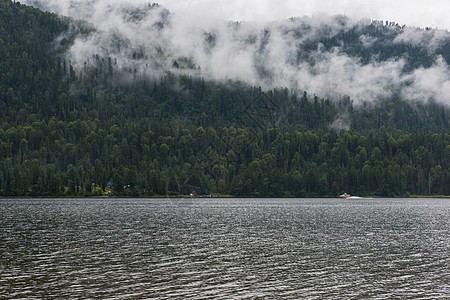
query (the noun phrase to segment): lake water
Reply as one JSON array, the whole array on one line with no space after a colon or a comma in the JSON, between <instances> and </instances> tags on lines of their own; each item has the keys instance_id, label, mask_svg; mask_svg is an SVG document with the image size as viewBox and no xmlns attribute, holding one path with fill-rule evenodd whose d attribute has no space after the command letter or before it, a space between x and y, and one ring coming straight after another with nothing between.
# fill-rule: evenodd
<instances>
[{"instance_id":1,"label":"lake water","mask_svg":"<svg viewBox=\"0 0 450 300\"><path fill-rule=\"evenodd\" d=\"M450 199L360 199L356 200L324 199L205 199L0 199L0 298L17 299L88 298L129 299L446 299L450 298Z\"/></svg>"}]
</instances>

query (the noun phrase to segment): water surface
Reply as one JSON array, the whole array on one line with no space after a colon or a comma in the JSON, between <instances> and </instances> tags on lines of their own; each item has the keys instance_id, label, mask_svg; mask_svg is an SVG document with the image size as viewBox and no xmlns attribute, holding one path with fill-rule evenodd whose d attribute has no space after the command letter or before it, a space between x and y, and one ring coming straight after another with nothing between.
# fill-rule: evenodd
<instances>
[{"instance_id":1,"label":"water surface","mask_svg":"<svg viewBox=\"0 0 450 300\"><path fill-rule=\"evenodd\" d=\"M450 298L450 199L364 199L352 200L330 199L209 199L0 199L0 295L13 299L71 298L148 299L421 299L441 299Z\"/></svg>"}]
</instances>

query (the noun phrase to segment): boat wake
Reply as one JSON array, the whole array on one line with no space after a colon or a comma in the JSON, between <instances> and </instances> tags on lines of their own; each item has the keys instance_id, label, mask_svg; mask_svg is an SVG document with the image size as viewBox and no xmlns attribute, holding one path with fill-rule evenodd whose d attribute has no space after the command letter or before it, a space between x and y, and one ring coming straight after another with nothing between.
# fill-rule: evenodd
<instances>
[{"instance_id":1,"label":"boat wake","mask_svg":"<svg viewBox=\"0 0 450 300\"><path fill-rule=\"evenodd\" d=\"M363 197L356 196L352 196L349 194L345 193L341 195L340 194L340 198L345 199L363 199Z\"/></svg>"}]
</instances>

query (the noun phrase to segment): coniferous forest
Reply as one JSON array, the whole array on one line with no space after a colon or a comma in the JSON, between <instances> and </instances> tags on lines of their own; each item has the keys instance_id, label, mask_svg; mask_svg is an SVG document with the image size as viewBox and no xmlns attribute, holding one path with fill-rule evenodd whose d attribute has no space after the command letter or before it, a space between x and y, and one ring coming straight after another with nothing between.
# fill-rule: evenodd
<instances>
[{"instance_id":1,"label":"coniferous forest","mask_svg":"<svg viewBox=\"0 0 450 300\"><path fill-rule=\"evenodd\" d=\"M156 77L139 76L135 70L120 70L113 56L94 55L85 59L91 62L79 71L64 54L74 37L58 38L77 21L7 0L0 1L0 196L173 196L191 193L259 197L311 197L336 196L344 192L368 196L450 195L450 108L433 100L406 102L397 93L376 102L356 104L349 96L331 100L310 93L283 87L268 89L234 80L220 81L183 73L168 72ZM379 43L370 48L358 46L360 32L354 30L319 41L326 48L331 48L342 40L346 41L347 51L367 62L374 51L385 60L408 52L405 70L430 66L433 56L416 45L405 44ZM392 39L385 26L374 22L363 29L364 33ZM450 59L449 48L445 45L437 50L444 60ZM89 34L90 26L79 26L76 35ZM174 70L190 63L185 60L173 61ZM119 80L125 71L128 80Z\"/></svg>"}]
</instances>

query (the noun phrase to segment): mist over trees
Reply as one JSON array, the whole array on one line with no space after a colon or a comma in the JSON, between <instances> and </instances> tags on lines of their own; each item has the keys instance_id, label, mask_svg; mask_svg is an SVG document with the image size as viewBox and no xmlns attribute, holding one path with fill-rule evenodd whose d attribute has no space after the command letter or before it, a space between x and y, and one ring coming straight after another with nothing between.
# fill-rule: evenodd
<instances>
[{"instance_id":1,"label":"mist over trees","mask_svg":"<svg viewBox=\"0 0 450 300\"><path fill-rule=\"evenodd\" d=\"M335 17L332 25L313 28L304 21L292 20L286 34L300 39L292 71L307 69L312 82L342 66L333 76L357 76L376 71L374 89L359 86L371 82L353 80L322 91L323 85L311 84L313 92L295 85L280 85L275 76L279 69L267 61L269 48L262 49L255 69L260 86L239 78L214 76L196 55L168 55L162 47L154 54L161 59L151 60L146 45L132 45L122 36L116 35L114 47L123 47L118 53L104 48L75 57L73 52L78 42L99 39L98 29L87 23L45 12L7 0L0 0L0 196L85 196L102 195L108 190L114 195L144 196L188 194L194 189L201 193L226 194L241 196L334 196L344 192L361 195L402 196L413 194L450 194L450 108L446 93L450 39L444 32L401 27L393 23L372 22L352 24L344 17ZM168 12L150 4L145 10L127 10L128 20L138 24L156 9L158 17L170 19ZM213 52L221 34L203 32L202 37ZM257 36L241 45L245 48L262 42L263 38ZM393 75L401 79L384 92L385 83L393 80ZM154 30L164 30L165 22L153 22ZM427 76L431 85L424 86Z\"/></svg>"}]
</instances>

